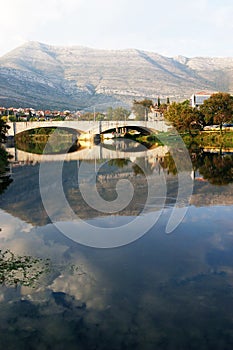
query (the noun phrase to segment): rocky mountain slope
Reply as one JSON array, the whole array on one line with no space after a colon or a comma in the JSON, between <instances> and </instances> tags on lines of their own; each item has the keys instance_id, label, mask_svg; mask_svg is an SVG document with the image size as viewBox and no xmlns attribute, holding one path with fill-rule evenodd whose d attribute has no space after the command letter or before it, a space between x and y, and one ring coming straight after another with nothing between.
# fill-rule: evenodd
<instances>
[{"instance_id":1,"label":"rocky mountain slope","mask_svg":"<svg viewBox=\"0 0 233 350\"><path fill-rule=\"evenodd\" d=\"M171 99L182 100L189 97L192 93L200 90L233 92L233 58L209 58L205 57L187 58L182 56L170 58L154 53L135 49L121 50L100 50L77 46L69 47L50 46L37 42L29 42L0 57L0 104L7 107L14 106L60 109L93 109L93 105L103 110L110 106L115 107L120 105L131 106L134 99L149 98L153 99L169 97Z\"/></svg>"}]
</instances>

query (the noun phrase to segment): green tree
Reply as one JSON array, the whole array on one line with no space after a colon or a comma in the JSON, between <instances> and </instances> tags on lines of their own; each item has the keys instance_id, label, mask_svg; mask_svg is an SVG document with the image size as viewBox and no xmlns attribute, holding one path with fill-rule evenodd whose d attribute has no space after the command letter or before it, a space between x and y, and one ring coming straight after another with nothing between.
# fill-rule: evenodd
<instances>
[{"instance_id":1,"label":"green tree","mask_svg":"<svg viewBox=\"0 0 233 350\"><path fill-rule=\"evenodd\" d=\"M188 131L192 136L192 130L194 129L201 128L202 124L202 114L198 110L191 107L188 100L183 101L185 102L180 103L174 102L170 104L169 108L165 111L164 115L165 119L166 119L171 122L178 132L183 132Z\"/></svg>"},{"instance_id":2,"label":"green tree","mask_svg":"<svg viewBox=\"0 0 233 350\"><path fill-rule=\"evenodd\" d=\"M102 113L98 112L96 115L96 121L103 121L105 119L105 115Z\"/></svg>"},{"instance_id":3,"label":"green tree","mask_svg":"<svg viewBox=\"0 0 233 350\"><path fill-rule=\"evenodd\" d=\"M11 176L6 176L6 172L8 163L9 156L2 144L6 139L6 135L7 131L9 128L6 123L1 117L0 119L0 193L2 193L10 183L13 180L9 177Z\"/></svg>"},{"instance_id":4,"label":"green tree","mask_svg":"<svg viewBox=\"0 0 233 350\"><path fill-rule=\"evenodd\" d=\"M4 142L5 142L6 138L7 131L10 129L8 128L10 128L2 118L0 118L0 144Z\"/></svg>"},{"instance_id":5,"label":"green tree","mask_svg":"<svg viewBox=\"0 0 233 350\"><path fill-rule=\"evenodd\" d=\"M113 109L112 114L112 120L123 120L127 119L130 114L130 112L126 109L122 107L118 107L115 109Z\"/></svg>"},{"instance_id":6,"label":"green tree","mask_svg":"<svg viewBox=\"0 0 233 350\"><path fill-rule=\"evenodd\" d=\"M165 103L161 103L159 107L159 109L160 113L164 113L163 114L167 111L170 103L169 101L169 104Z\"/></svg>"},{"instance_id":7,"label":"green tree","mask_svg":"<svg viewBox=\"0 0 233 350\"><path fill-rule=\"evenodd\" d=\"M113 114L113 108L111 107L109 107L106 112L106 116L107 120L112 120Z\"/></svg>"},{"instance_id":8,"label":"green tree","mask_svg":"<svg viewBox=\"0 0 233 350\"><path fill-rule=\"evenodd\" d=\"M16 122L17 120L16 116L14 115L10 115L9 117L9 121L12 122Z\"/></svg>"},{"instance_id":9,"label":"green tree","mask_svg":"<svg viewBox=\"0 0 233 350\"><path fill-rule=\"evenodd\" d=\"M149 110L153 105L153 101L150 99L145 99L140 101L134 100L132 108L132 110L135 115L137 120L145 120L145 116L146 116Z\"/></svg>"},{"instance_id":10,"label":"green tree","mask_svg":"<svg viewBox=\"0 0 233 350\"><path fill-rule=\"evenodd\" d=\"M94 119L94 113L90 112L87 112L83 114L82 115L81 119L85 121L93 121Z\"/></svg>"},{"instance_id":11,"label":"green tree","mask_svg":"<svg viewBox=\"0 0 233 350\"><path fill-rule=\"evenodd\" d=\"M214 94L208 99L204 101L203 105L200 106L200 110L202 114L203 112L205 123L209 125L214 124L219 124L220 126L221 131L222 129L222 124L228 122L232 122L233 120L233 97L228 93L221 92Z\"/></svg>"}]
</instances>

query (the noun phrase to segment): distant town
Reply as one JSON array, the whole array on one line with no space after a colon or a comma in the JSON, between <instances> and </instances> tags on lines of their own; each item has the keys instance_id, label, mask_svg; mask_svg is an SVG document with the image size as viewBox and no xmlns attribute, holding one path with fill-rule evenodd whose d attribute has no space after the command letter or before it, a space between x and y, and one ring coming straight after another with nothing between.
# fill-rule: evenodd
<instances>
[{"instance_id":1,"label":"distant town","mask_svg":"<svg viewBox=\"0 0 233 350\"><path fill-rule=\"evenodd\" d=\"M81 112L77 111L76 112L67 110L62 111L54 110L53 111L49 110L36 110L32 108L28 107L29 108L16 108L12 107L8 108L4 107L0 107L0 116L2 117L6 117L7 121L28 121L29 119L40 120L46 120L57 119L57 118L62 120L69 119L69 118L76 119L80 118L81 114Z\"/></svg>"},{"instance_id":2,"label":"distant town","mask_svg":"<svg viewBox=\"0 0 233 350\"><path fill-rule=\"evenodd\" d=\"M145 99L141 101L134 100L132 107L130 111L122 107L113 108L109 107L106 112L101 112L95 111L95 107L93 107L93 112L62 110L64 111L56 110L38 110L28 107L28 108L0 107L0 116L8 122L21 121L48 121L52 120L56 121L61 120L109 120L122 120L127 119L132 120L136 119L152 121L155 120L162 119L167 108L170 103L169 98L167 98L166 103L161 103L159 96L155 102L149 99ZM193 108L202 105L204 101L210 97L212 93L202 91L192 95L190 98L190 104Z\"/></svg>"},{"instance_id":3,"label":"distant town","mask_svg":"<svg viewBox=\"0 0 233 350\"><path fill-rule=\"evenodd\" d=\"M122 107L118 107L114 109L111 107L108 108L106 112L95 111L95 107L93 107L93 112L62 110L64 111L56 110L37 110L29 107L27 108L18 108L12 107L8 108L4 107L0 107L0 117L7 122L22 121L45 121L82 120L97 120L118 120L130 119L128 120L140 119L145 120L145 116L147 120L159 119L163 118L163 111L159 109L157 104L148 105L152 102L149 99L150 103L144 106L140 105L141 102L138 102L138 106L129 110Z\"/></svg>"}]
</instances>

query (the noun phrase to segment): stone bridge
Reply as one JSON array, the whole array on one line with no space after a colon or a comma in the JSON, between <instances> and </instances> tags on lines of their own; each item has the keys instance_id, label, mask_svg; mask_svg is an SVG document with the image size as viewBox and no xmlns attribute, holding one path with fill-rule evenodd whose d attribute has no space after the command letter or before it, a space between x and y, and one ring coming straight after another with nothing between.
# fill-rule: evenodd
<instances>
[{"instance_id":1,"label":"stone bridge","mask_svg":"<svg viewBox=\"0 0 233 350\"><path fill-rule=\"evenodd\" d=\"M149 134L154 133L157 131L166 131L169 129L169 125L162 120L157 120L153 121L41 121L35 122L35 121L7 123L10 127L8 131L8 136L14 136L24 131L39 128L53 127L68 128L76 130L78 136L85 135L85 137L92 137L108 131L114 130L120 130L120 128L124 128L128 129L132 128Z\"/></svg>"}]
</instances>

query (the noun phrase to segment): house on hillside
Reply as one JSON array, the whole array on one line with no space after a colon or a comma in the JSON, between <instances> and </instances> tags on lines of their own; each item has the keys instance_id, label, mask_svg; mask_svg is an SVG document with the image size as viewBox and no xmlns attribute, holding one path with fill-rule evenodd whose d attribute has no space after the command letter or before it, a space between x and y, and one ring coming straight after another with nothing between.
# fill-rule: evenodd
<instances>
[{"instance_id":1,"label":"house on hillside","mask_svg":"<svg viewBox=\"0 0 233 350\"><path fill-rule=\"evenodd\" d=\"M208 92L202 91L200 92L195 93L191 96L190 101L190 103L193 108L196 107L198 108L199 107L203 104L205 100L209 99L210 97L214 92Z\"/></svg>"}]
</instances>

